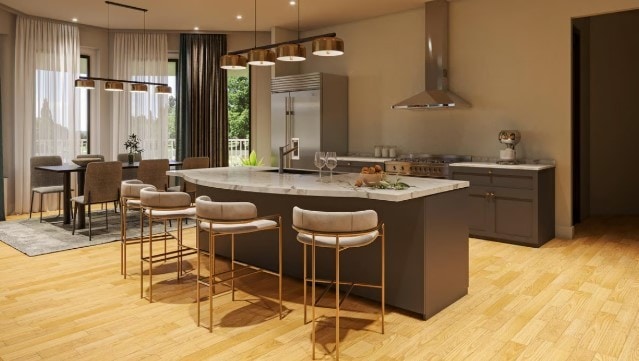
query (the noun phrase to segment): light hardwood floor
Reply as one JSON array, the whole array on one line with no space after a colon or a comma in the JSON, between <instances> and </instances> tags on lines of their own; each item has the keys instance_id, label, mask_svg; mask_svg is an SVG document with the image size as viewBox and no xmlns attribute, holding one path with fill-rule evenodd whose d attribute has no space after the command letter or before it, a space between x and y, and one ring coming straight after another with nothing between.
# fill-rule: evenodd
<instances>
[{"instance_id":1,"label":"light hardwood floor","mask_svg":"<svg viewBox=\"0 0 639 361\"><path fill-rule=\"evenodd\" d=\"M574 240L554 240L537 249L470 238L470 287L468 295L427 321L387 307L385 335L379 333L378 305L350 297L343 306L351 311L342 314L341 358L360 360L639 360L639 217L593 219L580 225ZM5 360L297 360L309 360L311 356L310 325L303 325L302 286L298 280L285 279L284 286L286 316L281 321L265 306L275 306L276 279L268 274L244 279L239 285L239 297L250 300L231 302L229 295L217 297L214 333L196 326L195 286L193 275L177 284L173 265L160 265L154 288L154 304L140 298L138 247L130 247L130 277L124 280L119 273L119 241L108 244L30 258L0 242L0 359ZM333 359L333 309L326 309L326 327L318 329L318 359Z\"/></svg>"}]
</instances>

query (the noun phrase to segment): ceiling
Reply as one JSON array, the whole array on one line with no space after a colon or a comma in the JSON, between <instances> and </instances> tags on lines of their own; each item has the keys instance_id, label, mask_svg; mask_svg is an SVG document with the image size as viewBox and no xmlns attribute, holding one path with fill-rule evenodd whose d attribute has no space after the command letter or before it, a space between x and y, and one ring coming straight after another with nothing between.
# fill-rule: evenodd
<instances>
[{"instance_id":1,"label":"ceiling","mask_svg":"<svg viewBox=\"0 0 639 361\"><path fill-rule=\"evenodd\" d=\"M196 25L200 31L210 32L217 31L254 31L255 9L254 0L228 0L224 1L202 0L112 0L114 2L147 9L146 15L141 11L106 4L103 0L60 0L50 1L0 0L0 4L24 14L66 21L71 21L75 16L77 23L112 29L135 29L193 31ZM300 4L300 30L303 31L326 27L408 10L423 6L424 0L298 0ZM288 0L258 0L257 5L257 30L266 31L273 27L280 27L293 30L297 29L297 5L291 6ZM236 15L243 15L243 20L237 20Z\"/></svg>"}]
</instances>

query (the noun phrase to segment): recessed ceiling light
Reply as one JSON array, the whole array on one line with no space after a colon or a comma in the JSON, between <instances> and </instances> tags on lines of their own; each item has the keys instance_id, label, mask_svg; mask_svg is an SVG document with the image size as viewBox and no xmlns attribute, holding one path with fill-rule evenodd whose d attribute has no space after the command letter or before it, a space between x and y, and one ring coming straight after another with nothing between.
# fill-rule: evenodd
<instances>
[{"instance_id":1,"label":"recessed ceiling light","mask_svg":"<svg viewBox=\"0 0 639 361\"><path fill-rule=\"evenodd\" d=\"M296 1L295 0L291 0L290 2L289 0L289 4L292 6L296 5Z\"/></svg>"},{"instance_id":2,"label":"recessed ceiling light","mask_svg":"<svg viewBox=\"0 0 639 361\"><path fill-rule=\"evenodd\" d=\"M78 20L78 18L75 18L75 17L71 19L73 23L74 22L77 22Z\"/></svg>"},{"instance_id":3,"label":"recessed ceiling light","mask_svg":"<svg viewBox=\"0 0 639 361\"><path fill-rule=\"evenodd\" d=\"M193 29L193 30L198 31L199 29L199 27L195 26Z\"/></svg>"},{"instance_id":4,"label":"recessed ceiling light","mask_svg":"<svg viewBox=\"0 0 639 361\"><path fill-rule=\"evenodd\" d=\"M242 20L243 18L243 16L241 14L237 14L239 15L236 15L236 19L238 20Z\"/></svg>"}]
</instances>

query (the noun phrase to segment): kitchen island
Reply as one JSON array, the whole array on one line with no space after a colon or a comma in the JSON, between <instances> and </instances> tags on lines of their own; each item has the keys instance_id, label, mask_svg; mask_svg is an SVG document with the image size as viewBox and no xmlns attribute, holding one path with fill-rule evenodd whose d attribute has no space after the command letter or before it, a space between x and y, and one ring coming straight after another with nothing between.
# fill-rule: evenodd
<instances>
[{"instance_id":1,"label":"kitchen island","mask_svg":"<svg viewBox=\"0 0 639 361\"><path fill-rule=\"evenodd\" d=\"M169 175L181 177L185 180L197 184L197 195L208 195L215 201L249 201L257 205L259 215L280 214L283 219L283 270L286 275L302 279L302 245L297 242L292 227L292 209L295 205L306 209L328 211L347 211L374 209L386 228L386 304L419 314L425 320L467 294L469 273L468 242L468 229L466 211L469 183L465 181L404 177L400 179L412 187L402 190L385 190L352 186L359 174L334 174L332 183L328 183L328 174L324 173L324 182L320 182L317 174L279 174L270 167L231 167L169 171ZM368 246L349 250L340 258L341 279L372 283L379 282L381 241ZM274 235L264 233L249 236L255 239L236 242L236 258L274 270L277 265L274 243L266 240ZM334 263L330 250L320 250L317 255L318 277L333 279ZM379 291L355 288L352 293L368 298L379 300ZM227 257L230 253L228 244L219 241L217 253ZM391 181L397 177L388 176Z\"/></svg>"}]
</instances>

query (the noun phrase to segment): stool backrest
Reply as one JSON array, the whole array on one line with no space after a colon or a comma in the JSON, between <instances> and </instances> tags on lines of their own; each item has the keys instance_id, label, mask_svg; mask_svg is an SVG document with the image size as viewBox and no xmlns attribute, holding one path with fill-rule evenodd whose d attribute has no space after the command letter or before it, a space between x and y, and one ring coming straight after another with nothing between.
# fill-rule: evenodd
<instances>
[{"instance_id":1,"label":"stool backrest","mask_svg":"<svg viewBox=\"0 0 639 361\"><path fill-rule=\"evenodd\" d=\"M134 180L128 180L122 181L121 186L121 192L120 190L121 197L131 198L135 198L140 199L140 191L145 188L149 187L153 187L152 185L143 183L142 181L136 179Z\"/></svg>"},{"instance_id":2,"label":"stool backrest","mask_svg":"<svg viewBox=\"0 0 639 361\"><path fill-rule=\"evenodd\" d=\"M257 209L255 205L249 202L219 202L211 201L210 197L206 196L201 196L196 199L196 216L199 218L203 218L211 220L226 221L235 221L251 219L257 217Z\"/></svg>"},{"instance_id":3,"label":"stool backrest","mask_svg":"<svg viewBox=\"0 0 639 361\"><path fill-rule=\"evenodd\" d=\"M183 209L191 206L191 197L189 194L182 192L168 192L158 191L152 187L148 187L140 190L140 199L142 207L151 208L174 209Z\"/></svg>"},{"instance_id":4,"label":"stool backrest","mask_svg":"<svg viewBox=\"0 0 639 361\"><path fill-rule=\"evenodd\" d=\"M377 213L373 210L368 210L349 212L330 212L306 210L294 206L293 213L293 226L310 231L323 232L356 232L363 231L375 228L378 223Z\"/></svg>"}]
</instances>

